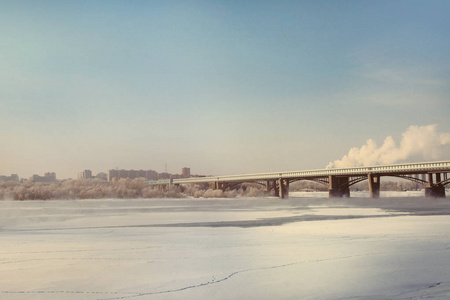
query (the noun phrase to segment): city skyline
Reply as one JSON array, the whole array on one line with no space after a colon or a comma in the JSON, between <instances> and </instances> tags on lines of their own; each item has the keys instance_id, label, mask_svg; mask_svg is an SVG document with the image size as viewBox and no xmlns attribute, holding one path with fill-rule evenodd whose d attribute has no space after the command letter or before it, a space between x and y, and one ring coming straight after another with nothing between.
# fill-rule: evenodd
<instances>
[{"instance_id":1,"label":"city skyline","mask_svg":"<svg viewBox=\"0 0 450 300\"><path fill-rule=\"evenodd\" d=\"M85 2L31 1L0 2L0 97L1 175L17 174L26 177L51 171L64 178L75 178L79 172L87 168L100 172L116 168L166 170L173 174L186 164L199 174L235 174L293 170L321 169L349 154L350 149L372 150L379 155L386 155L385 148L396 153L396 159L409 161L448 159L450 98L450 21L447 15L450 5L449 1L281 1L204 2L196 1L132 1ZM411 126L416 126L417 148L423 142L432 142L443 148L437 153L429 153L424 149L405 158L405 135L411 132Z\"/></svg>"},{"instance_id":2,"label":"city skyline","mask_svg":"<svg viewBox=\"0 0 450 300\"><path fill-rule=\"evenodd\" d=\"M154 170L130 169L131 170L123 169L113 169L101 171L96 173L91 171L89 168L77 173L77 176L64 178L60 177L57 177L55 172L46 172L43 177L35 173L29 177L23 177L18 174L12 174L8 175L0 174L0 181L25 181L29 180L34 181L42 181L55 182L60 180L100 179L111 182L112 178L118 179L123 178L145 178L152 180L175 178L189 178L191 175L190 168L184 166L181 170L180 174L175 173L175 174L164 171L159 172ZM207 176L203 175L196 174L192 177Z\"/></svg>"}]
</instances>

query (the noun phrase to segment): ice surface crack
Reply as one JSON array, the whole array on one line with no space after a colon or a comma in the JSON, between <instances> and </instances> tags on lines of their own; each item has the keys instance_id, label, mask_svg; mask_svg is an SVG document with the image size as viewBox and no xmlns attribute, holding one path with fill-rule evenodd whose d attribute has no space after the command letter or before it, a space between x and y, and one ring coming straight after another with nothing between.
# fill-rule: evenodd
<instances>
[{"instance_id":1,"label":"ice surface crack","mask_svg":"<svg viewBox=\"0 0 450 300\"><path fill-rule=\"evenodd\" d=\"M368 256L377 255L382 255L390 253L408 252L419 252L438 251L442 251L446 249L431 249L433 250L407 251L393 251L381 252L369 253L357 255L352 255L336 257L306 261L286 263L286 264L271 266L256 268L250 268L237 271L233 272L226 276L218 280L214 275L212 280L194 285L186 286L181 288L150 292L140 293L136 292L131 295L127 295L119 297L109 298L101 298L97 300L107 300L126 299L138 297L170 293L179 292L187 290L206 286L214 284L220 283L229 279L238 274L246 273L247 272L274 269L297 265L310 263L331 261L335 260L344 259L351 259L351 258ZM435 284L430 286L429 288L435 287L441 284L441 282Z\"/></svg>"}]
</instances>

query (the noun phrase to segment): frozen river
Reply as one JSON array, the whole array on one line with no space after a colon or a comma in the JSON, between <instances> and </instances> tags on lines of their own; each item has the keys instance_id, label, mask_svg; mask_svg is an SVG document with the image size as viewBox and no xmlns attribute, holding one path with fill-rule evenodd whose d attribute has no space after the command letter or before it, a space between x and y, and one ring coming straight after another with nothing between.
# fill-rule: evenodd
<instances>
[{"instance_id":1,"label":"frozen river","mask_svg":"<svg viewBox=\"0 0 450 300\"><path fill-rule=\"evenodd\" d=\"M131 199L28 201L0 201L0 299L369 299L450 299L450 203L449 199L427 200L420 197L397 197L374 200L365 198L363 194L351 199L333 200L322 198L321 194L292 193L290 199L266 198L202 199Z\"/></svg>"}]
</instances>

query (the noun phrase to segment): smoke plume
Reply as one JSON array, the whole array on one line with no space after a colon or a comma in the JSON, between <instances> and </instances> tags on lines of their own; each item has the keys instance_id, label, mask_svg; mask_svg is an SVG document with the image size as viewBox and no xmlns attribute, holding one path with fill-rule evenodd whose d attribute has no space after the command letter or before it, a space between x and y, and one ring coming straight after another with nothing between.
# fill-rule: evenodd
<instances>
[{"instance_id":1,"label":"smoke plume","mask_svg":"<svg viewBox=\"0 0 450 300\"><path fill-rule=\"evenodd\" d=\"M386 137L382 145L378 146L374 140L370 139L360 148L356 147L352 148L342 159L331 162L327 165L327 168L340 168L389 164L405 161L422 161L448 159L448 157L444 157L450 149L450 133L445 132L441 133L437 131L437 124L423 126L411 126L402 134L402 138L398 146L392 136Z\"/></svg>"}]
</instances>

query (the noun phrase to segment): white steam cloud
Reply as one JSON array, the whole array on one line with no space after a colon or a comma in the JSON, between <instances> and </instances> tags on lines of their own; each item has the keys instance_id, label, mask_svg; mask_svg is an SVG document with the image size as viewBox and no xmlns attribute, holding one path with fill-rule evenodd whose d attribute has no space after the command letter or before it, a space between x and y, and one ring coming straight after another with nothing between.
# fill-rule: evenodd
<instances>
[{"instance_id":1,"label":"white steam cloud","mask_svg":"<svg viewBox=\"0 0 450 300\"><path fill-rule=\"evenodd\" d=\"M327 168L340 168L386 164L390 164L407 160L420 161L448 159L445 155L448 155L450 148L450 133L445 132L441 133L437 132L437 124L425 126L411 126L402 134L402 138L398 147L392 136L386 137L382 145L378 146L374 140L369 139L366 144L359 148L357 147L352 148L342 159L331 162L327 165Z\"/></svg>"}]
</instances>

